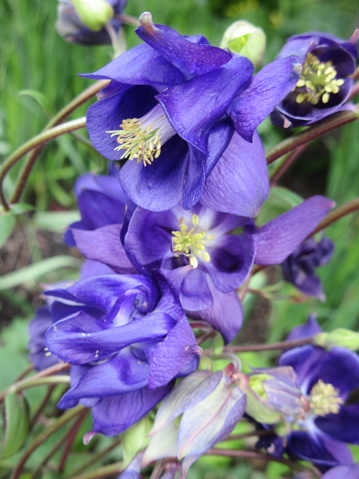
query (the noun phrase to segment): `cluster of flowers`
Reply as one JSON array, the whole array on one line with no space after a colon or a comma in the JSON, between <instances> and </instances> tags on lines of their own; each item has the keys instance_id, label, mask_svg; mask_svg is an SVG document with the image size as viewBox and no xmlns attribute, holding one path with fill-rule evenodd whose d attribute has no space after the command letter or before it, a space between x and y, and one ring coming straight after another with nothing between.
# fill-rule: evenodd
<instances>
[{"instance_id":1,"label":"cluster of flowers","mask_svg":"<svg viewBox=\"0 0 359 479\"><path fill-rule=\"evenodd\" d=\"M243 316L238 290L250 276L252 266L283 264L285 277L305 293L324 297L314 268L328 261L333 247L328 239L304 241L333 206L333 201L318 195L258 228L254 218L268 196L269 182L263 146L255 128L272 113L273 121L286 127L309 124L347 106L353 80L348 77L355 69L357 33L346 43L323 33L303 35L289 39L278 58L253 76L253 65L247 58L213 46L202 36L184 37L169 27L153 24L149 13L144 13L137 34L145 42L122 55L88 78L111 80L88 111L87 126L93 146L109 160L123 160L120 168L113 163L108 176L83 175L74 187L82 220L71 225L64 236L68 245L77 247L85 258L79 282L55 285L45 291L47 302L30 325L30 357L38 370L62 360L70 363L71 386L58 403L60 408L71 408L80 403L92 409L93 432L111 436L123 432L150 412L161 401L148 448L137 456L122 477L139 477L140 468L162 457L176 457L183 462L171 462L164 478L184 477L191 463L216 443L227 437L246 411L258 428L274 431L257 445L280 457L284 452L326 468L353 462L345 442L358 443L359 407L344 404L350 391L359 384L359 362L355 354L342 348L330 350L308 345L282 354L278 367L244 376L235 357L224 370L215 372L198 365L202 351L193 333L204 328L220 332L226 344L233 340L241 328ZM308 324L292 332L291 339L317 333L319 328L312 318Z\"/></svg>"}]
</instances>

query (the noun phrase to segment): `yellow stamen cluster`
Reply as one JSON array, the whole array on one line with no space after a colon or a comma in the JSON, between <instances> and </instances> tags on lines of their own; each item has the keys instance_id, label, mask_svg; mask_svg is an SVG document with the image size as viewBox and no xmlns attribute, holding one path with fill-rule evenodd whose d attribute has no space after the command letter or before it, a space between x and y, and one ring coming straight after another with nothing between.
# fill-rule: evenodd
<instances>
[{"instance_id":1,"label":"yellow stamen cluster","mask_svg":"<svg viewBox=\"0 0 359 479\"><path fill-rule=\"evenodd\" d=\"M336 414L340 411L340 406L345 402L339 397L339 391L331 384L325 383L320 379L313 387L311 391L309 399L310 409L317 415L321 416L325 416L331 413Z\"/></svg>"},{"instance_id":2,"label":"yellow stamen cluster","mask_svg":"<svg viewBox=\"0 0 359 479\"><path fill-rule=\"evenodd\" d=\"M306 101L314 105L318 104L321 100L324 104L328 103L331 94L335 94L339 92L340 86L344 85L344 79L336 79L337 71L333 66L331 61L325 62L321 62L314 54L308 53L301 75L293 91L295 91L300 88L296 96L296 102L299 103Z\"/></svg>"},{"instance_id":3,"label":"yellow stamen cluster","mask_svg":"<svg viewBox=\"0 0 359 479\"><path fill-rule=\"evenodd\" d=\"M127 159L131 160L136 159L137 163L143 162L144 166L152 164L156 157L157 159L161 152L161 141L158 133L158 129L152 129L152 125L150 124L144 127L139 119L135 118L123 120L120 126L120 130L108 131L105 133L111 133L111 137L118 136L117 141L120 145L114 149L117 150L127 150L122 154L121 159Z\"/></svg>"},{"instance_id":4,"label":"yellow stamen cluster","mask_svg":"<svg viewBox=\"0 0 359 479\"><path fill-rule=\"evenodd\" d=\"M198 261L197 256L201 256L205 262L210 262L210 255L206 250L206 242L214 239L214 235L207 236L207 233L203 231L199 232L196 231L199 220L199 215L193 214L191 219L193 227L188 232L188 227L184 222L184 218L180 218L179 231L172 231L173 238L172 239L172 249L176 256L182 255L190 258L189 260L191 265L195 268L198 266Z\"/></svg>"}]
</instances>

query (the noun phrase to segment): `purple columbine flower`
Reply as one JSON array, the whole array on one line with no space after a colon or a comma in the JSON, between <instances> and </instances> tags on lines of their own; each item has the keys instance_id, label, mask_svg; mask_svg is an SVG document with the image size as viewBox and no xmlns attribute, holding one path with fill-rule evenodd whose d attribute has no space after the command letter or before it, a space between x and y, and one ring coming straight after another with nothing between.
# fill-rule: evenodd
<instances>
[{"instance_id":1,"label":"purple columbine flower","mask_svg":"<svg viewBox=\"0 0 359 479\"><path fill-rule=\"evenodd\" d=\"M318 32L308 33L294 36L289 38L277 58L284 58L293 54L298 55L303 66L301 75L294 88L279 104L271 115L272 121L275 125L287 128L311 124L338 111L348 108L345 104L352 90L353 80L349 76L354 72L358 55L357 45L359 36L358 28L347 42L331 35Z\"/></svg>"},{"instance_id":2,"label":"purple columbine flower","mask_svg":"<svg viewBox=\"0 0 359 479\"><path fill-rule=\"evenodd\" d=\"M328 263L332 255L334 248L334 243L329 239L324 237L317 243L313 237L307 240L298 247L282 264L283 271L285 280L292 283L301 291L305 294L316 297L324 301L325 297L319 277L315 273L316 268L324 265Z\"/></svg>"},{"instance_id":3,"label":"purple columbine flower","mask_svg":"<svg viewBox=\"0 0 359 479\"><path fill-rule=\"evenodd\" d=\"M50 311L46 305L37 309L35 317L32 320L29 325L29 339L28 346L30 362L33 364L36 371L40 371L58 363L57 357L49 352L46 347L45 340L45 334L47 330L52 324L52 319Z\"/></svg>"},{"instance_id":4,"label":"purple columbine flower","mask_svg":"<svg viewBox=\"0 0 359 479\"><path fill-rule=\"evenodd\" d=\"M91 46L111 44L111 38L106 28L104 27L98 31L92 30L83 24L79 18L74 7L69 0L59 0L58 9L58 17L56 23L56 29L59 35L64 38L67 42L78 44L85 46ZM121 14L126 5L127 1L125 0L104 0L113 8L114 16ZM119 19L114 18L109 21L109 25L117 34L122 26L122 25Z\"/></svg>"},{"instance_id":5,"label":"purple columbine flower","mask_svg":"<svg viewBox=\"0 0 359 479\"><path fill-rule=\"evenodd\" d=\"M344 348L337 347L327 351L319 347L308 345L291 349L281 355L278 365L284 367L291 366L296 374L296 378L302 392L301 409L297 415L284 418L291 430L284 439L285 450L290 454L298 458L312 462L324 471L333 466L352 464L352 458L349 448L344 443L359 444L359 405L346 403L352 391L359 387L359 360L356 354ZM296 328L292 332L288 339L296 339L317 334L320 329L314 318L310 317L306 324Z\"/></svg>"},{"instance_id":6,"label":"purple columbine flower","mask_svg":"<svg viewBox=\"0 0 359 479\"><path fill-rule=\"evenodd\" d=\"M324 217L333 205L331 201L323 197L313 197L258 229L251 218L221 213L205 207L200 204L188 211L178 206L166 212L152 212L138 207L131 217L123 243L124 248L138 269L147 272L157 269L170 272L166 275L170 276L173 269L179 284L181 304L191 317L205 320L221 333L227 342L231 341L241 327L242 321L242 308L236 290L247 278L253 264L265 265L280 264L292 253ZM242 234L231 234L240 233L237 228L242 228ZM177 269L184 266L182 273Z\"/></svg>"},{"instance_id":7,"label":"purple columbine flower","mask_svg":"<svg viewBox=\"0 0 359 479\"><path fill-rule=\"evenodd\" d=\"M332 468L322 476L322 479L357 479L359 476L359 463L348 465L343 466L339 466Z\"/></svg>"},{"instance_id":8,"label":"purple columbine flower","mask_svg":"<svg viewBox=\"0 0 359 479\"><path fill-rule=\"evenodd\" d=\"M45 293L55 299L51 309L55 322L46 334L46 344L50 352L71 364L71 388L58 403L60 408L73 407L80 402L92 409L94 424L93 431L111 435L119 433L135 423L157 404L173 388L173 377L187 374L196 369L201 348L197 347L195 338L181 307L175 290L162 278L158 278L159 287L146 276L114 274L89 278L78 282L66 289L60 288Z\"/></svg>"},{"instance_id":9,"label":"purple columbine flower","mask_svg":"<svg viewBox=\"0 0 359 479\"><path fill-rule=\"evenodd\" d=\"M293 56L280 59L267 66L252 78L253 66L248 59L209 45L206 39L200 36L184 37L169 27L153 24L149 12L141 16L141 26L135 32L146 43L133 48L93 74L84 75L94 79L110 79L111 83L98 94L99 101L90 107L87 114L87 126L92 143L99 152L110 160L127 160L120 171L120 180L124 191L138 206L155 211L165 211L182 201L183 207L188 210L200 199L206 180L232 139L239 135L247 141L251 141L256 127L264 120L283 97L294 87L299 75L297 58ZM239 169L246 167L238 162L234 165Z\"/></svg>"}]
</instances>

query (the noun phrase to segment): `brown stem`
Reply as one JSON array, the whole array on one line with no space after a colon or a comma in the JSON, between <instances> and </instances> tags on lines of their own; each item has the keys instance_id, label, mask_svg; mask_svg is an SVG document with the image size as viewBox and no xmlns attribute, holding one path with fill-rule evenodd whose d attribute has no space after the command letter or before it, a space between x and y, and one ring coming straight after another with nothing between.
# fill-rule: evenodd
<instances>
[{"instance_id":1,"label":"brown stem","mask_svg":"<svg viewBox=\"0 0 359 479\"><path fill-rule=\"evenodd\" d=\"M75 408L71 409L67 411L50 426L45 429L40 435L36 437L28 447L24 451L11 475L10 479L18 479L25 464L28 459L32 454L38 446L39 446L43 443L54 433L73 418L84 411L84 406L80 405Z\"/></svg>"},{"instance_id":2,"label":"brown stem","mask_svg":"<svg viewBox=\"0 0 359 479\"><path fill-rule=\"evenodd\" d=\"M140 21L137 18L130 16L122 14L119 14L114 17L122 22L122 23L130 25L137 27L141 25Z\"/></svg>"},{"instance_id":3,"label":"brown stem","mask_svg":"<svg viewBox=\"0 0 359 479\"><path fill-rule=\"evenodd\" d=\"M35 366L31 365L16 379L16 382L18 382L22 380L24 378L32 371L33 371L34 367Z\"/></svg>"},{"instance_id":4,"label":"brown stem","mask_svg":"<svg viewBox=\"0 0 359 479\"><path fill-rule=\"evenodd\" d=\"M350 111L340 112L330 116L331 117L326 118L312 126L291 137L284 140L272 148L267 153L267 163L270 164L279 158L300 146L333 130L358 119L358 105L354 105L354 111Z\"/></svg>"},{"instance_id":5,"label":"brown stem","mask_svg":"<svg viewBox=\"0 0 359 479\"><path fill-rule=\"evenodd\" d=\"M17 382L10 386L5 390L4 390L0 396L0 404L3 400L10 389L14 388L21 388L21 386L31 381L49 376L54 375L58 373L70 369L71 365L67 363L62 362L43 370L32 376L28 378L21 381Z\"/></svg>"},{"instance_id":6,"label":"brown stem","mask_svg":"<svg viewBox=\"0 0 359 479\"><path fill-rule=\"evenodd\" d=\"M262 460L268 462L272 461L287 465L292 468L304 470L309 471L319 477L322 475L317 471L309 467L305 467L293 461L288 460L274 457L260 452L252 451L235 450L229 449L216 448L212 448L205 452L204 454L208 455L223 456L236 458L240 458Z\"/></svg>"},{"instance_id":7,"label":"brown stem","mask_svg":"<svg viewBox=\"0 0 359 479\"><path fill-rule=\"evenodd\" d=\"M44 130L48 129L59 124L81 105L85 103L95 95L110 82L107 80L100 80L85 90L75 98L51 119L45 127ZM17 203L20 198L28 177L38 157L43 149L44 145L41 146L32 151L27 159L25 164L20 174L11 199L11 203Z\"/></svg>"},{"instance_id":8,"label":"brown stem","mask_svg":"<svg viewBox=\"0 0 359 479\"><path fill-rule=\"evenodd\" d=\"M73 474L78 474L82 472L104 457L106 456L122 442L122 438L120 438L108 447L94 456L93 455L92 459L82 466L74 471L73 470Z\"/></svg>"},{"instance_id":9,"label":"brown stem","mask_svg":"<svg viewBox=\"0 0 359 479\"><path fill-rule=\"evenodd\" d=\"M308 236L308 238L313 236L317 233L330 225L341 218L359 209L359 197L358 197L345 204L331 212L326 216L322 222L320 222L316 229Z\"/></svg>"},{"instance_id":10,"label":"brown stem","mask_svg":"<svg viewBox=\"0 0 359 479\"><path fill-rule=\"evenodd\" d=\"M314 338L313 336L301 339L289 341L285 341L269 344L261 344L238 346L227 346L223 348L224 352L236 353L237 352L265 351L276 350L284 350L310 344L313 344Z\"/></svg>"},{"instance_id":11,"label":"brown stem","mask_svg":"<svg viewBox=\"0 0 359 479\"><path fill-rule=\"evenodd\" d=\"M351 92L348 98L348 101L352 100L359 92L359 82L358 82L354 84Z\"/></svg>"},{"instance_id":12,"label":"brown stem","mask_svg":"<svg viewBox=\"0 0 359 479\"><path fill-rule=\"evenodd\" d=\"M69 477L68 479L100 479L105 478L111 476L115 476L122 472L124 467L122 462L117 462L97 469L87 473L82 474Z\"/></svg>"},{"instance_id":13,"label":"brown stem","mask_svg":"<svg viewBox=\"0 0 359 479\"><path fill-rule=\"evenodd\" d=\"M58 472L61 473L64 471L65 464L72 447L73 443L76 438L76 436L86 417L88 412L88 410L84 410L81 414L72 427L69 433L68 432L65 448L61 457L58 468Z\"/></svg>"},{"instance_id":14,"label":"brown stem","mask_svg":"<svg viewBox=\"0 0 359 479\"><path fill-rule=\"evenodd\" d=\"M290 154L288 156L280 166L274 173L271 178L271 186L275 185L277 182L283 175L294 163L301 154L307 147L309 143L306 143L298 147Z\"/></svg>"},{"instance_id":15,"label":"brown stem","mask_svg":"<svg viewBox=\"0 0 359 479\"><path fill-rule=\"evenodd\" d=\"M55 385L50 385L47 390L45 394L43 399L37 409L33 415L33 417L31 419L31 425L34 425L38 418L42 412L44 408L47 404L50 398L55 387Z\"/></svg>"}]
</instances>

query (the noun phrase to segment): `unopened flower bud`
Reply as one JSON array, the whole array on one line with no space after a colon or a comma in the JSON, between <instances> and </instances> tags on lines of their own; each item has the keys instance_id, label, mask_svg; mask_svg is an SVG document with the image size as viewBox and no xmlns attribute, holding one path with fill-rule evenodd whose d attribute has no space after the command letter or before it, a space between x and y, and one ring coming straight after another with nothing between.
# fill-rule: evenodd
<instances>
[{"instance_id":1,"label":"unopened flower bud","mask_svg":"<svg viewBox=\"0 0 359 479\"><path fill-rule=\"evenodd\" d=\"M100 31L103 27L114 15L114 11L112 7L109 3L104 0L71 0L71 4L72 3L81 22L88 28L94 31Z\"/></svg>"},{"instance_id":2,"label":"unopened flower bud","mask_svg":"<svg viewBox=\"0 0 359 479\"><path fill-rule=\"evenodd\" d=\"M322 332L317 334L314 339L315 343L319 346L330 349L338 346L343 347L350 350L355 351L359 349L359 333L354 332L350 330L342 328L338 328L329 333Z\"/></svg>"},{"instance_id":3,"label":"unopened flower bud","mask_svg":"<svg viewBox=\"0 0 359 479\"><path fill-rule=\"evenodd\" d=\"M221 42L221 48L228 48L233 53L239 54L248 58L254 64L255 68L259 67L262 61L266 44L266 36L262 29L244 20L240 20L229 26L225 32Z\"/></svg>"}]
</instances>

